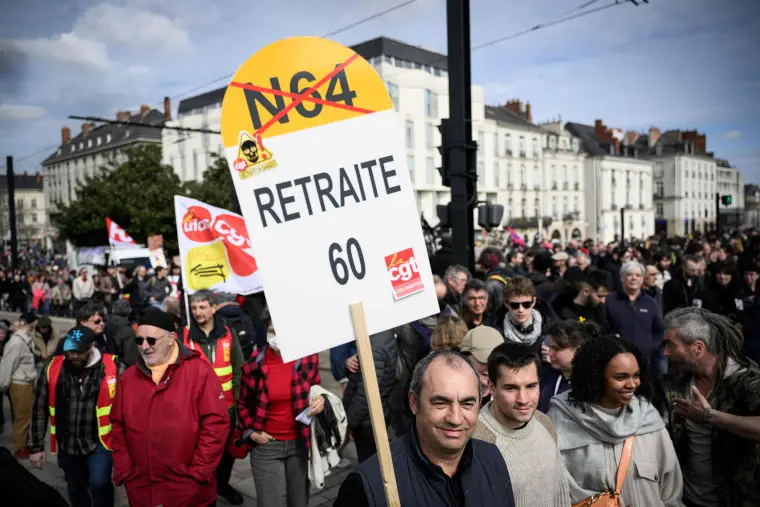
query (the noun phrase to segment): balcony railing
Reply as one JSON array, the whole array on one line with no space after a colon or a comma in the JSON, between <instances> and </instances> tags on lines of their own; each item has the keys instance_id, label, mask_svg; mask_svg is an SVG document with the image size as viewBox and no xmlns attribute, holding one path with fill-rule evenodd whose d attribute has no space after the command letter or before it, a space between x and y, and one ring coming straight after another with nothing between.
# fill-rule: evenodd
<instances>
[{"instance_id":1,"label":"balcony railing","mask_svg":"<svg viewBox=\"0 0 760 507\"><path fill-rule=\"evenodd\" d=\"M517 217L511 219L507 221L507 226L517 229L530 229L538 227L538 217ZM550 227L554 220L550 217L542 217L543 227Z\"/></svg>"},{"instance_id":2,"label":"balcony railing","mask_svg":"<svg viewBox=\"0 0 760 507\"><path fill-rule=\"evenodd\" d=\"M578 182L577 181L574 185L574 189L577 191L580 190L580 183Z\"/></svg>"},{"instance_id":3,"label":"balcony railing","mask_svg":"<svg viewBox=\"0 0 760 507\"><path fill-rule=\"evenodd\" d=\"M563 190L568 190L569 186L570 185L566 182L564 182L563 185Z\"/></svg>"},{"instance_id":4,"label":"balcony railing","mask_svg":"<svg viewBox=\"0 0 760 507\"><path fill-rule=\"evenodd\" d=\"M554 181L551 185L551 190L557 190L557 183L555 182Z\"/></svg>"}]
</instances>

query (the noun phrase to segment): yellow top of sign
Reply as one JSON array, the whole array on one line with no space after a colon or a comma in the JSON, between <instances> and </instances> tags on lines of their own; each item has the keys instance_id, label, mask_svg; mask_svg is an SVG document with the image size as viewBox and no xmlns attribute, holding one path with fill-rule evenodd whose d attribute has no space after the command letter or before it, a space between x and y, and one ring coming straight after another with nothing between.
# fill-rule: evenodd
<instances>
[{"instance_id":1,"label":"yellow top of sign","mask_svg":"<svg viewBox=\"0 0 760 507\"><path fill-rule=\"evenodd\" d=\"M281 40L265 47L249 58L236 72L226 91L222 106L221 129L224 147L237 146L242 131L259 141L276 136L390 109L392 102L384 83L369 63L352 50L338 43L318 37L295 37Z\"/></svg>"}]
</instances>

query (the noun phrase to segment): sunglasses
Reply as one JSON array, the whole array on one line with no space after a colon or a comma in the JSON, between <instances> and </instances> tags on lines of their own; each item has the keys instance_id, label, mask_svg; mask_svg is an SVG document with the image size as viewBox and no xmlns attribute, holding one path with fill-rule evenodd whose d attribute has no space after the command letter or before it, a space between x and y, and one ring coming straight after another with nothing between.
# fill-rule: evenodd
<instances>
[{"instance_id":1,"label":"sunglasses","mask_svg":"<svg viewBox=\"0 0 760 507\"><path fill-rule=\"evenodd\" d=\"M137 346L141 346L146 341L150 347L155 346L156 342L161 339L173 333L169 332L157 338L151 337L144 337L138 336L134 339Z\"/></svg>"},{"instance_id":2,"label":"sunglasses","mask_svg":"<svg viewBox=\"0 0 760 507\"><path fill-rule=\"evenodd\" d=\"M524 309L528 309L533 305L533 301L524 301L520 302L509 302L509 307L514 310L520 309L521 305Z\"/></svg>"}]
</instances>

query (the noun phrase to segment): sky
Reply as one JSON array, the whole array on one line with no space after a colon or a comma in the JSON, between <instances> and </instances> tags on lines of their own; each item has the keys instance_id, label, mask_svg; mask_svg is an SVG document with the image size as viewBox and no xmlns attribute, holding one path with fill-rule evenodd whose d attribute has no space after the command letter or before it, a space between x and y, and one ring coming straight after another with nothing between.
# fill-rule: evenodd
<instances>
[{"instance_id":1,"label":"sky","mask_svg":"<svg viewBox=\"0 0 760 507\"><path fill-rule=\"evenodd\" d=\"M225 85L228 76L261 47L287 36L337 34L329 37L348 46L382 35L444 53L446 49L446 0L416 0L399 9L350 29L342 28L397 5L405 0L283 0L276 2L185 0L66 0L28 0L0 4L0 155L14 155L17 173L40 171L39 163L60 144L61 126L68 125L75 136L81 124L67 115L115 116L118 110L137 111L142 103L162 109L164 96L172 97L175 114L180 99ZM645 131L651 126L665 129L696 129L707 134L708 149L740 169L747 183L760 181L760 1L746 0L639 0L639 6L621 0L617 6L477 49L472 55L472 83L483 86L487 103L495 105L514 98L531 102L534 122L561 119L590 124L601 118L608 127ZM533 0L528 3L504 0L471 0L471 42L473 47L583 11L611 4L616 0Z\"/></svg>"}]
</instances>

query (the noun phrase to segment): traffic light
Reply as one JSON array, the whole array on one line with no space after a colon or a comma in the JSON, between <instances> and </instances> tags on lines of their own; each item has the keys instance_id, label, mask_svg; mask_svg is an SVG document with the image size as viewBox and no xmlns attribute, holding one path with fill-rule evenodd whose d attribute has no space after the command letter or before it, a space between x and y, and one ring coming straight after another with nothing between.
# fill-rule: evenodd
<instances>
[{"instance_id":1,"label":"traffic light","mask_svg":"<svg viewBox=\"0 0 760 507\"><path fill-rule=\"evenodd\" d=\"M438 204L436 207L436 213L439 220L439 226L444 229L447 229L451 227L451 218L450 203L445 204Z\"/></svg>"},{"instance_id":2,"label":"traffic light","mask_svg":"<svg viewBox=\"0 0 760 507\"><path fill-rule=\"evenodd\" d=\"M438 128L441 135L441 144L437 148L441 156L441 166L438 168L443 186L450 187L450 183L448 161L448 148L450 144L448 138L448 132L450 121L448 118L443 118Z\"/></svg>"},{"instance_id":3,"label":"traffic light","mask_svg":"<svg viewBox=\"0 0 760 507\"><path fill-rule=\"evenodd\" d=\"M721 198L721 204L725 206L730 206L732 203L732 196L730 195L722 195Z\"/></svg>"},{"instance_id":4,"label":"traffic light","mask_svg":"<svg viewBox=\"0 0 760 507\"><path fill-rule=\"evenodd\" d=\"M484 229L491 229L499 226L503 218L504 210L504 206L488 202L479 206L478 207L478 225Z\"/></svg>"}]
</instances>

